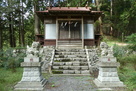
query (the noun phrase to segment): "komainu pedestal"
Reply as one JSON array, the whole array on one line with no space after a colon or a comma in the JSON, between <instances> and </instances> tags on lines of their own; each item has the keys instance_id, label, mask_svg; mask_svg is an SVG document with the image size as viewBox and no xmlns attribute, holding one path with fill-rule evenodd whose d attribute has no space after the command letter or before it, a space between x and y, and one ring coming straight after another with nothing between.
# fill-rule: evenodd
<instances>
[{"instance_id":1,"label":"komainu pedestal","mask_svg":"<svg viewBox=\"0 0 136 91\"><path fill-rule=\"evenodd\" d=\"M94 84L95 83L97 87L125 87L125 84L124 86L123 82L120 81L118 76L117 69L117 68L120 64L117 62L115 57L110 57L104 56L106 57L101 57L99 58L99 62L97 64L99 67L99 73L98 77L94 80Z\"/></svg>"},{"instance_id":2,"label":"komainu pedestal","mask_svg":"<svg viewBox=\"0 0 136 91\"><path fill-rule=\"evenodd\" d=\"M38 60L40 60L39 57L26 57L25 56L24 61L22 64L21 62L21 66L24 67L23 75L21 81L16 84L14 88L16 88L13 90L21 91L25 91L29 90L30 91L30 90L37 91L43 91L46 83L47 81L48 80L44 80L46 79L42 77L41 70L41 62Z\"/></svg>"}]
</instances>

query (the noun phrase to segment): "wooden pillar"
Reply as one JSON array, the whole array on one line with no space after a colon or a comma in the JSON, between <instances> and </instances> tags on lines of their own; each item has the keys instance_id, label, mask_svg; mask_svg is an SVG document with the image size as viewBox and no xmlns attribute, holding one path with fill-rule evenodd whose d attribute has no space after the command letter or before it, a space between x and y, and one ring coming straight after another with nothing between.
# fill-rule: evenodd
<instances>
[{"instance_id":1,"label":"wooden pillar","mask_svg":"<svg viewBox=\"0 0 136 91\"><path fill-rule=\"evenodd\" d=\"M82 48L84 48L84 26L83 15L82 18Z\"/></svg>"},{"instance_id":2,"label":"wooden pillar","mask_svg":"<svg viewBox=\"0 0 136 91\"><path fill-rule=\"evenodd\" d=\"M46 24L44 19L44 47L45 45L46 33L47 33L46 30Z\"/></svg>"},{"instance_id":3,"label":"wooden pillar","mask_svg":"<svg viewBox=\"0 0 136 91\"><path fill-rule=\"evenodd\" d=\"M46 38L46 24L44 19L44 41ZM45 44L45 43L44 42L44 44Z\"/></svg>"},{"instance_id":4,"label":"wooden pillar","mask_svg":"<svg viewBox=\"0 0 136 91\"><path fill-rule=\"evenodd\" d=\"M58 48L58 18L56 18L56 48Z\"/></svg>"},{"instance_id":5,"label":"wooden pillar","mask_svg":"<svg viewBox=\"0 0 136 91\"><path fill-rule=\"evenodd\" d=\"M70 21L68 21L69 27L69 40L71 38L71 34L70 25Z\"/></svg>"}]
</instances>

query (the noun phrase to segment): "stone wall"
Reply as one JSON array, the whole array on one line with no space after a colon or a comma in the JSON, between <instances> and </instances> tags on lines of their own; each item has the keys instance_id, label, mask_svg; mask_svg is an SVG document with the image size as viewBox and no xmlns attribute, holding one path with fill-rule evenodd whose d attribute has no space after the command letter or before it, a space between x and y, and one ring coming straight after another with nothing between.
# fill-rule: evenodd
<instances>
[{"instance_id":1,"label":"stone wall","mask_svg":"<svg viewBox=\"0 0 136 91\"><path fill-rule=\"evenodd\" d=\"M55 47L51 46L44 46L44 48L42 48L43 52L41 53L42 63L42 72L44 73L48 73L49 68L48 70L48 68L49 64L52 59L51 59L53 55L53 51L55 50Z\"/></svg>"}]
</instances>

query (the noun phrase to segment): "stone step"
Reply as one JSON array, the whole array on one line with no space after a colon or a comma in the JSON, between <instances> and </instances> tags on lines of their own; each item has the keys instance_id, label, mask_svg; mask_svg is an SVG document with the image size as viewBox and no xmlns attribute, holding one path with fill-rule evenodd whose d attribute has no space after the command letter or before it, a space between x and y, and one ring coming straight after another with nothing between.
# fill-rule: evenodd
<instances>
[{"instance_id":1,"label":"stone step","mask_svg":"<svg viewBox=\"0 0 136 91\"><path fill-rule=\"evenodd\" d=\"M75 55L55 55L55 58L78 58L76 57L81 58L86 58L86 55L84 55L78 54L80 55L77 54Z\"/></svg>"},{"instance_id":2,"label":"stone step","mask_svg":"<svg viewBox=\"0 0 136 91\"><path fill-rule=\"evenodd\" d=\"M58 42L58 44L82 44L82 42Z\"/></svg>"},{"instance_id":3,"label":"stone step","mask_svg":"<svg viewBox=\"0 0 136 91\"><path fill-rule=\"evenodd\" d=\"M76 54L81 55L79 54L83 55L86 55L86 52L55 52L55 54L62 55L76 55L74 54L78 55Z\"/></svg>"},{"instance_id":4,"label":"stone step","mask_svg":"<svg viewBox=\"0 0 136 91\"><path fill-rule=\"evenodd\" d=\"M82 40L58 40L58 42L82 42Z\"/></svg>"},{"instance_id":5,"label":"stone step","mask_svg":"<svg viewBox=\"0 0 136 91\"><path fill-rule=\"evenodd\" d=\"M86 62L53 62L53 66L74 66L72 65L79 66L88 66L88 63Z\"/></svg>"},{"instance_id":6,"label":"stone step","mask_svg":"<svg viewBox=\"0 0 136 91\"><path fill-rule=\"evenodd\" d=\"M62 70L89 70L89 67L87 66L53 66L52 69L55 70L53 69L57 70L61 69Z\"/></svg>"},{"instance_id":7,"label":"stone step","mask_svg":"<svg viewBox=\"0 0 136 91\"><path fill-rule=\"evenodd\" d=\"M56 50L56 52L85 52L85 50L83 49L60 49Z\"/></svg>"},{"instance_id":8,"label":"stone step","mask_svg":"<svg viewBox=\"0 0 136 91\"><path fill-rule=\"evenodd\" d=\"M74 61L87 62L87 58L54 58L54 62L69 62Z\"/></svg>"},{"instance_id":9,"label":"stone step","mask_svg":"<svg viewBox=\"0 0 136 91\"><path fill-rule=\"evenodd\" d=\"M77 49L83 49L83 47L81 46L59 46L56 48L61 49L74 49L72 48Z\"/></svg>"},{"instance_id":10,"label":"stone step","mask_svg":"<svg viewBox=\"0 0 136 91\"><path fill-rule=\"evenodd\" d=\"M55 74L90 74L90 71L88 70L52 70L52 73Z\"/></svg>"},{"instance_id":11,"label":"stone step","mask_svg":"<svg viewBox=\"0 0 136 91\"><path fill-rule=\"evenodd\" d=\"M67 47L72 48L82 48L82 44L71 44L67 45L63 44L61 44L57 46L59 47L57 48L62 48L66 47L67 49Z\"/></svg>"}]
</instances>

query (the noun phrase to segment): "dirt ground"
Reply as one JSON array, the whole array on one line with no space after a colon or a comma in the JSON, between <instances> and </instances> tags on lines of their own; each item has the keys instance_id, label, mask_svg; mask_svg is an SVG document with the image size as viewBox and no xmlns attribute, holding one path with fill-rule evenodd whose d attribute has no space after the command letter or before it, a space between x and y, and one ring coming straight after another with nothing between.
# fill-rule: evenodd
<instances>
[{"instance_id":1,"label":"dirt ground","mask_svg":"<svg viewBox=\"0 0 136 91\"><path fill-rule=\"evenodd\" d=\"M71 76L53 75L55 76L51 76L48 80L48 83L46 84L45 91L129 91L125 88L97 88L93 82L93 80L94 78L90 76Z\"/></svg>"}]
</instances>

